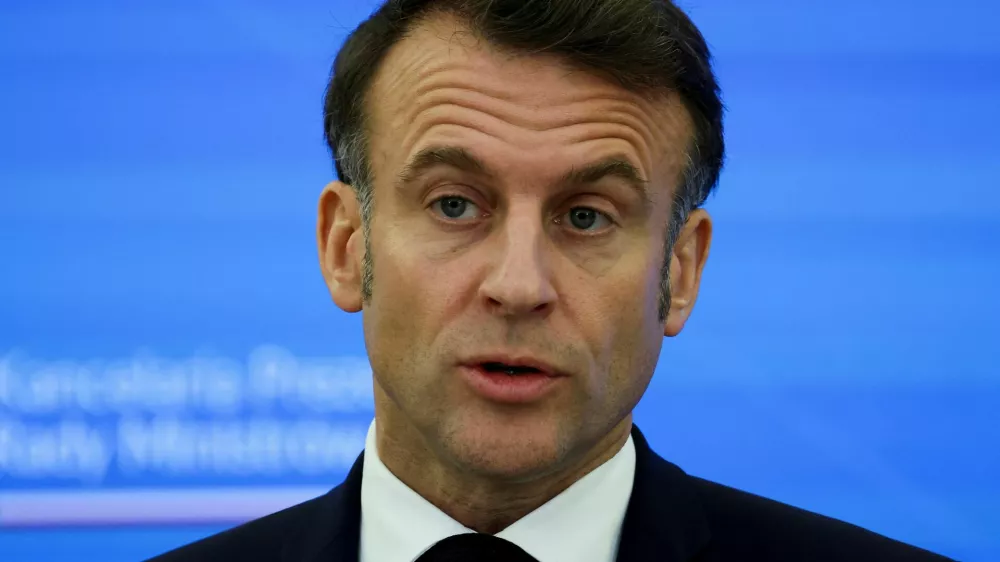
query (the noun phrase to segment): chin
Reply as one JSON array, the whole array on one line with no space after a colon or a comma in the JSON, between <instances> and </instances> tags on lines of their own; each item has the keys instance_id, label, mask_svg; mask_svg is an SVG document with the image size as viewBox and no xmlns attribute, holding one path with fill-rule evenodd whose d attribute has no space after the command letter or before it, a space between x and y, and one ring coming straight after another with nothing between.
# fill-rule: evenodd
<instances>
[{"instance_id":1,"label":"chin","mask_svg":"<svg viewBox=\"0 0 1000 562\"><path fill-rule=\"evenodd\" d=\"M569 450L556 423L536 424L515 422L511 424L491 423L470 423L456 424L443 434L442 444L445 454L464 470L488 478L514 481L529 480L547 474L562 465Z\"/></svg>"}]
</instances>

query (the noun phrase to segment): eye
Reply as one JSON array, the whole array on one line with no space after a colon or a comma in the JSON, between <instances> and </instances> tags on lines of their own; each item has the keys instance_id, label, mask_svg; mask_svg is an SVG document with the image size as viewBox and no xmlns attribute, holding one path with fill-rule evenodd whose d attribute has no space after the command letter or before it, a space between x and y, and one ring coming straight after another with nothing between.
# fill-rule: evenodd
<instances>
[{"instance_id":1,"label":"eye","mask_svg":"<svg viewBox=\"0 0 1000 562\"><path fill-rule=\"evenodd\" d=\"M477 205L465 198L458 196L445 196L436 200L431 204L431 208L437 213L445 218L452 220L458 220L476 218L482 214Z\"/></svg>"},{"instance_id":2,"label":"eye","mask_svg":"<svg viewBox=\"0 0 1000 562\"><path fill-rule=\"evenodd\" d=\"M559 222L567 224L573 228L582 231L594 232L603 230L613 223L606 214L588 207L573 207Z\"/></svg>"}]
</instances>

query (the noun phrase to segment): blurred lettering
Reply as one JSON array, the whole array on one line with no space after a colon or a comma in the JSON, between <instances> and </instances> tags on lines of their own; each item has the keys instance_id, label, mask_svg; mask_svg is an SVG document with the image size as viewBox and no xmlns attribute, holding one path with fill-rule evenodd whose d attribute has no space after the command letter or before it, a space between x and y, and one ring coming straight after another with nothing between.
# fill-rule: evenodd
<instances>
[{"instance_id":1,"label":"blurred lettering","mask_svg":"<svg viewBox=\"0 0 1000 562\"><path fill-rule=\"evenodd\" d=\"M371 371L365 358L298 357L282 347L268 345L254 349L244 363L228 357L203 355L179 359L160 357L144 351L125 359L74 361L70 360L42 361L14 351L0 356L0 479L30 486L32 482L101 484L156 481L161 486L176 478L247 477L260 478L337 473L350 466L362 448L373 405Z\"/></svg>"}]
</instances>

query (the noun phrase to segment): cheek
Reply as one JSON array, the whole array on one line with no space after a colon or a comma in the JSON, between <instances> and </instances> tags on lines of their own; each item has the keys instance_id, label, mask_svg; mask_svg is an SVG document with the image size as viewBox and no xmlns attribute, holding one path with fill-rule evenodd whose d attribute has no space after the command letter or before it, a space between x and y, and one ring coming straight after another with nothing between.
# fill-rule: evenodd
<instances>
[{"instance_id":1,"label":"cheek","mask_svg":"<svg viewBox=\"0 0 1000 562\"><path fill-rule=\"evenodd\" d=\"M569 321L586 340L593 356L596 377L590 383L597 386L590 391L605 395L613 401L608 393L620 394L632 374L633 366L640 357L645 357L651 344L651 332L657 332L657 327L649 323L649 318L656 315L656 298L650 295L645 273L637 269L630 275L614 275L601 280L599 285L590 284L585 291L577 291L564 297L568 302L565 306L572 312Z\"/></svg>"},{"instance_id":2,"label":"cheek","mask_svg":"<svg viewBox=\"0 0 1000 562\"><path fill-rule=\"evenodd\" d=\"M615 312L623 326L633 326L637 329L656 329L655 325L660 289L661 270L663 265L663 251L654 244L648 244L627 264L623 263L614 277L614 287L606 288L606 293L613 296L610 309ZM654 324L649 324L651 318Z\"/></svg>"},{"instance_id":3,"label":"cheek","mask_svg":"<svg viewBox=\"0 0 1000 562\"><path fill-rule=\"evenodd\" d=\"M610 362L607 371L606 389L609 407L622 414L631 410L641 397L649 383L659 356L663 339L663 331L658 322L658 311L659 275L653 276L638 274L628 282L623 280L622 289L627 287L630 291L621 291L614 310L615 317L611 319L614 332Z\"/></svg>"},{"instance_id":4,"label":"cheek","mask_svg":"<svg viewBox=\"0 0 1000 562\"><path fill-rule=\"evenodd\" d=\"M429 346L425 339L428 328L425 277L418 271L414 271L401 252L374 235L371 240L373 285L372 296L363 309L363 328L368 355L377 384L396 402L411 400L415 389L425 385L423 373L427 372L427 351Z\"/></svg>"},{"instance_id":5,"label":"cheek","mask_svg":"<svg viewBox=\"0 0 1000 562\"><path fill-rule=\"evenodd\" d=\"M637 374L648 362L650 356L658 356L663 334L658 318L658 311L660 287L659 259L647 263L645 267L635 270L632 275L616 276L616 287L607 289L607 294L615 296L606 303L608 315L606 328L614 333L611 351L614 363L621 363L617 369Z\"/></svg>"},{"instance_id":6,"label":"cheek","mask_svg":"<svg viewBox=\"0 0 1000 562\"><path fill-rule=\"evenodd\" d=\"M428 246L413 236L412 230L400 225L372 234L372 263L374 283L372 300L368 312L378 324L379 334L400 338L400 343L417 339L430 340L441 328L441 324L460 307L468 291L463 290L469 283L471 267L460 258L444 259L428 250Z\"/></svg>"}]
</instances>

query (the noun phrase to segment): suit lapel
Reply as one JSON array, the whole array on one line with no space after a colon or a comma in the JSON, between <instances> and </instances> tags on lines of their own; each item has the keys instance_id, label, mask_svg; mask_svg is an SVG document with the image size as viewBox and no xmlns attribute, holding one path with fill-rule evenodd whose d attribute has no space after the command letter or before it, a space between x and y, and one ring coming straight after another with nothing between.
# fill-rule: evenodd
<instances>
[{"instance_id":1,"label":"suit lapel","mask_svg":"<svg viewBox=\"0 0 1000 562\"><path fill-rule=\"evenodd\" d=\"M617 562L686 562L698 553L709 541L709 526L696 492L689 482L689 477L678 467L661 458L653 451L637 427L633 427L632 435L636 450L636 469L633 488L623 524Z\"/></svg>"},{"instance_id":2,"label":"suit lapel","mask_svg":"<svg viewBox=\"0 0 1000 562\"><path fill-rule=\"evenodd\" d=\"M301 533L289 533L290 539L283 545L282 562L357 562L359 554L361 507L361 488L364 452L361 452L344 481L321 498L319 511L312 520L304 522Z\"/></svg>"}]
</instances>

